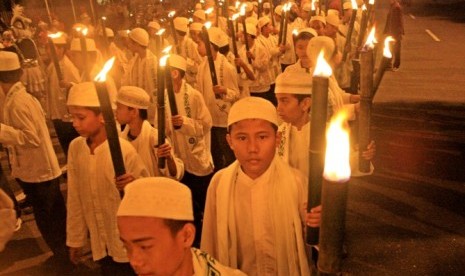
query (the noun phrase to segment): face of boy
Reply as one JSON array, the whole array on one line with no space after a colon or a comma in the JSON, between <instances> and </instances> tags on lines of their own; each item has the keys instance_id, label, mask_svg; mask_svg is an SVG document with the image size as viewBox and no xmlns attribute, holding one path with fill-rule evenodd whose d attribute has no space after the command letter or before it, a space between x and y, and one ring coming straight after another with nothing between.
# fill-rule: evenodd
<instances>
[{"instance_id":1,"label":"face of boy","mask_svg":"<svg viewBox=\"0 0 465 276\"><path fill-rule=\"evenodd\" d=\"M307 54L307 46L310 40L304 39L299 39L295 44L295 48L296 54L298 57L302 62L303 63L308 64L309 60Z\"/></svg>"},{"instance_id":2,"label":"face of boy","mask_svg":"<svg viewBox=\"0 0 465 276\"><path fill-rule=\"evenodd\" d=\"M68 109L72 117L73 122L73 126L80 135L84 137L90 137L98 133L104 125L103 118L101 114L97 115L91 110L84 107L69 106Z\"/></svg>"},{"instance_id":3,"label":"face of boy","mask_svg":"<svg viewBox=\"0 0 465 276\"><path fill-rule=\"evenodd\" d=\"M278 102L277 111L282 120L288 123L295 125L303 119L303 116L308 116L308 112L304 112L311 106L311 100L309 104L304 100L299 103L298 99L294 95L285 93L277 93L276 96Z\"/></svg>"},{"instance_id":4,"label":"face of boy","mask_svg":"<svg viewBox=\"0 0 465 276\"><path fill-rule=\"evenodd\" d=\"M128 124L131 120L133 116L132 116L133 111L135 111L135 109L130 110L129 107L118 102L116 104L116 118L118 122L119 123L123 125L124 124Z\"/></svg>"},{"instance_id":5,"label":"face of boy","mask_svg":"<svg viewBox=\"0 0 465 276\"><path fill-rule=\"evenodd\" d=\"M174 275L184 267L191 260L190 248L192 244L195 233L195 227L191 224L186 224L178 233L173 236L170 230L163 220L159 218L122 216L117 218L118 226L121 239L126 249L130 264L138 275Z\"/></svg>"},{"instance_id":6,"label":"face of boy","mask_svg":"<svg viewBox=\"0 0 465 276\"><path fill-rule=\"evenodd\" d=\"M246 119L233 124L230 128L230 132L226 137L229 145L241 165L242 170L250 177L254 179L263 174L269 167L275 155L276 148L279 143L279 137L276 131L268 121L260 119Z\"/></svg>"}]
</instances>

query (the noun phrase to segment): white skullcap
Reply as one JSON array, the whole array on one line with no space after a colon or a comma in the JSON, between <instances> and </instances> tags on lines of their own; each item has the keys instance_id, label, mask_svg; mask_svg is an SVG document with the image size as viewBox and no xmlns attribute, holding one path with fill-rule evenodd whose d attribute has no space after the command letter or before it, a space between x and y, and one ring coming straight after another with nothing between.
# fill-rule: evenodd
<instances>
[{"instance_id":1,"label":"white skullcap","mask_svg":"<svg viewBox=\"0 0 465 276\"><path fill-rule=\"evenodd\" d=\"M282 11L283 7L282 5L279 5L275 7L275 12L274 10L275 14L276 14L280 16L282 15Z\"/></svg>"},{"instance_id":2,"label":"white skullcap","mask_svg":"<svg viewBox=\"0 0 465 276\"><path fill-rule=\"evenodd\" d=\"M134 86L122 86L119 90L117 94L116 100L117 102L130 107L140 109L148 109L148 108L150 104L150 96L141 88Z\"/></svg>"},{"instance_id":3,"label":"white skullcap","mask_svg":"<svg viewBox=\"0 0 465 276\"><path fill-rule=\"evenodd\" d=\"M246 24L251 24L255 26L256 27L258 23L258 19L254 17L250 16L252 17L247 17L245 20Z\"/></svg>"},{"instance_id":4,"label":"white skullcap","mask_svg":"<svg viewBox=\"0 0 465 276\"><path fill-rule=\"evenodd\" d=\"M340 25L340 21L339 16L333 13L328 13L328 15L326 17L326 23L333 26L337 26L336 27Z\"/></svg>"},{"instance_id":5,"label":"white skullcap","mask_svg":"<svg viewBox=\"0 0 465 276\"><path fill-rule=\"evenodd\" d=\"M190 30L193 31L202 31L203 24L198 22L194 22L190 24Z\"/></svg>"},{"instance_id":6,"label":"white skullcap","mask_svg":"<svg viewBox=\"0 0 465 276\"><path fill-rule=\"evenodd\" d=\"M291 94L308 95L312 95L312 77L309 73L301 72L302 71L296 72L292 72L286 71L280 74L276 79L276 84L275 93L277 94L286 93Z\"/></svg>"},{"instance_id":7,"label":"white skullcap","mask_svg":"<svg viewBox=\"0 0 465 276\"><path fill-rule=\"evenodd\" d=\"M196 10L193 14L193 16L198 18L204 21L206 20L206 18L205 11L203 10Z\"/></svg>"},{"instance_id":8,"label":"white skullcap","mask_svg":"<svg viewBox=\"0 0 465 276\"><path fill-rule=\"evenodd\" d=\"M246 12L251 12L253 9L253 4L249 2L247 2L246 5Z\"/></svg>"},{"instance_id":9,"label":"white skullcap","mask_svg":"<svg viewBox=\"0 0 465 276\"><path fill-rule=\"evenodd\" d=\"M141 28L133 28L128 35L128 37L140 45L143 46L147 47L149 43L149 35L146 30L145 30Z\"/></svg>"},{"instance_id":10,"label":"white skullcap","mask_svg":"<svg viewBox=\"0 0 465 276\"><path fill-rule=\"evenodd\" d=\"M195 6L195 8L193 9L197 10L201 10L202 8L202 4L200 3L196 3Z\"/></svg>"},{"instance_id":11,"label":"white skullcap","mask_svg":"<svg viewBox=\"0 0 465 276\"><path fill-rule=\"evenodd\" d=\"M151 28L158 30L162 27L160 25L159 23L155 21L152 21L148 23L148 27Z\"/></svg>"},{"instance_id":12,"label":"white skullcap","mask_svg":"<svg viewBox=\"0 0 465 276\"><path fill-rule=\"evenodd\" d=\"M312 5L311 3L307 3L303 5L302 9L307 12L311 11L312 9Z\"/></svg>"},{"instance_id":13,"label":"white skullcap","mask_svg":"<svg viewBox=\"0 0 465 276\"><path fill-rule=\"evenodd\" d=\"M309 27L307 28L306 28L299 30L298 34L304 33L308 33L312 35L314 36L312 37L317 37L318 35L317 31L314 29Z\"/></svg>"},{"instance_id":14,"label":"white skullcap","mask_svg":"<svg viewBox=\"0 0 465 276\"><path fill-rule=\"evenodd\" d=\"M352 6L351 1L347 1L349 2L344 2L343 5L343 10L352 9Z\"/></svg>"},{"instance_id":15,"label":"white skullcap","mask_svg":"<svg viewBox=\"0 0 465 276\"><path fill-rule=\"evenodd\" d=\"M263 4L263 8L271 8L270 3L268 2L264 3Z\"/></svg>"},{"instance_id":16,"label":"white skullcap","mask_svg":"<svg viewBox=\"0 0 465 276\"><path fill-rule=\"evenodd\" d=\"M128 184L125 188L125 194L121 202L117 212L117 216L153 217L157 218L190 221L194 221L192 198L190 190L186 185L172 179L164 177L149 177L138 179Z\"/></svg>"},{"instance_id":17,"label":"white skullcap","mask_svg":"<svg viewBox=\"0 0 465 276\"><path fill-rule=\"evenodd\" d=\"M117 32L120 37L124 37L127 38L129 33L129 30L120 30Z\"/></svg>"},{"instance_id":18,"label":"white skullcap","mask_svg":"<svg viewBox=\"0 0 465 276\"><path fill-rule=\"evenodd\" d=\"M219 41L219 45L217 45L221 48L226 46L229 45L229 36L225 34L226 35L221 36L221 40Z\"/></svg>"},{"instance_id":19,"label":"white skullcap","mask_svg":"<svg viewBox=\"0 0 465 276\"><path fill-rule=\"evenodd\" d=\"M307 55L312 62L316 63L319 54L322 49L324 52L324 57L328 63L332 59L335 49L335 43L333 39L329 37L323 36L317 36L319 37L312 38L309 43L307 47Z\"/></svg>"},{"instance_id":20,"label":"white skullcap","mask_svg":"<svg viewBox=\"0 0 465 276\"><path fill-rule=\"evenodd\" d=\"M265 16L261 17L258 21L258 26L260 29L271 22L270 18L268 16Z\"/></svg>"},{"instance_id":21,"label":"white skullcap","mask_svg":"<svg viewBox=\"0 0 465 276\"><path fill-rule=\"evenodd\" d=\"M6 51L0 51L0 71L10 71L17 70L21 68L19 58L17 54L12 52Z\"/></svg>"},{"instance_id":22,"label":"white skullcap","mask_svg":"<svg viewBox=\"0 0 465 276\"><path fill-rule=\"evenodd\" d=\"M56 37L52 37L52 40L53 44L60 45L68 44L67 43L66 38L64 34L59 35L61 36Z\"/></svg>"},{"instance_id":23,"label":"white skullcap","mask_svg":"<svg viewBox=\"0 0 465 276\"><path fill-rule=\"evenodd\" d=\"M340 14L338 10L334 9L328 9L327 14L328 15L329 15L333 14L338 16L339 18L339 14Z\"/></svg>"},{"instance_id":24,"label":"white skullcap","mask_svg":"<svg viewBox=\"0 0 465 276\"><path fill-rule=\"evenodd\" d=\"M95 52L97 51L96 47L95 42L94 40L89 38L85 38L86 44L86 50L89 52ZM79 38L74 38L73 40L72 38L70 49L72 51L82 51L81 46L81 42Z\"/></svg>"},{"instance_id":25,"label":"white skullcap","mask_svg":"<svg viewBox=\"0 0 465 276\"><path fill-rule=\"evenodd\" d=\"M312 16L309 22L311 23L311 22L315 21L319 21L326 25L326 20L324 16L316 15L314 16Z\"/></svg>"},{"instance_id":26,"label":"white skullcap","mask_svg":"<svg viewBox=\"0 0 465 276\"><path fill-rule=\"evenodd\" d=\"M67 102L67 106L93 107L100 107L100 104L95 86L93 82L82 82L84 83L79 83L72 86L69 92Z\"/></svg>"},{"instance_id":27,"label":"white skullcap","mask_svg":"<svg viewBox=\"0 0 465 276\"><path fill-rule=\"evenodd\" d=\"M108 28L105 28L106 32L106 36L110 38L110 37L114 37L114 33L112 29ZM100 37L101 36L103 36L103 33L101 29L99 32Z\"/></svg>"},{"instance_id":28,"label":"white skullcap","mask_svg":"<svg viewBox=\"0 0 465 276\"><path fill-rule=\"evenodd\" d=\"M221 37L226 35L220 28L216 27L211 27L208 31L209 38L211 43L219 47L221 47L222 41L223 43L223 37ZM207 44L206 46L208 46Z\"/></svg>"},{"instance_id":29,"label":"white skullcap","mask_svg":"<svg viewBox=\"0 0 465 276\"><path fill-rule=\"evenodd\" d=\"M278 120L277 113L276 109L271 102L265 99L257 97L246 97L239 100L233 104L229 112L228 117L228 121L227 123L228 127L237 122L247 119L262 119L268 121L277 126L278 126Z\"/></svg>"},{"instance_id":30,"label":"white skullcap","mask_svg":"<svg viewBox=\"0 0 465 276\"><path fill-rule=\"evenodd\" d=\"M169 62L170 66L181 70L184 71L186 71L187 67L187 63L186 59L182 56L175 54L170 54L169 58Z\"/></svg>"},{"instance_id":31,"label":"white skullcap","mask_svg":"<svg viewBox=\"0 0 465 276\"><path fill-rule=\"evenodd\" d=\"M182 17L175 17L173 21L175 29L179 31L187 33L188 29L188 26L189 22L188 18Z\"/></svg>"},{"instance_id":32,"label":"white skullcap","mask_svg":"<svg viewBox=\"0 0 465 276\"><path fill-rule=\"evenodd\" d=\"M246 33L253 36L257 36L257 30L256 25L250 23L246 23Z\"/></svg>"}]
</instances>

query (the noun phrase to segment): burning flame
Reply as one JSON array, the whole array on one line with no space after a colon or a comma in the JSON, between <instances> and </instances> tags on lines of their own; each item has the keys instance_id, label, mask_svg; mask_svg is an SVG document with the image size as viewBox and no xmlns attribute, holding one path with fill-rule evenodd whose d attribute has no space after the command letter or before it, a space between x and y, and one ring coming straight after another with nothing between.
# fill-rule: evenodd
<instances>
[{"instance_id":1,"label":"burning flame","mask_svg":"<svg viewBox=\"0 0 465 276\"><path fill-rule=\"evenodd\" d=\"M172 46L173 45L170 45L168 46L162 50L163 53L168 54L169 54L170 50L171 52Z\"/></svg>"},{"instance_id":2,"label":"burning flame","mask_svg":"<svg viewBox=\"0 0 465 276\"><path fill-rule=\"evenodd\" d=\"M316 0L312 0L311 5L311 10L314 11L316 10L316 8L315 4ZM353 1L355 0L351 0Z\"/></svg>"},{"instance_id":3,"label":"burning flame","mask_svg":"<svg viewBox=\"0 0 465 276\"><path fill-rule=\"evenodd\" d=\"M350 152L349 131L347 130L346 121L348 116L346 111L342 110L333 117L327 130L326 137L326 146L325 163L323 175L324 178L329 181L342 183L348 181L351 175L350 160L349 162Z\"/></svg>"},{"instance_id":4,"label":"burning flame","mask_svg":"<svg viewBox=\"0 0 465 276\"><path fill-rule=\"evenodd\" d=\"M115 59L114 55L113 57L108 60L105 64L103 68L94 79L94 81L99 82L105 82L106 80L107 73L110 71L114 63Z\"/></svg>"},{"instance_id":5,"label":"burning flame","mask_svg":"<svg viewBox=\"0 0 465 276\"><path fill-rule=\"evenodd\" d=\"M241 3L240 1L236 1L235 4L235 9L237 10L239 7Z\"/></svg>"},{"instance_id":6,"label":"burning flame","mask_svg":"<svg viewBox=\"0 0 465 276\"><path fill-rule=\"evenodd\" d=\"M88 28L84 28L84 30L83 28L81 32L85 37L88 33Z\"/></svg>"},{"instance_id":7,"label":"burning flame","mask_svg":"<svg viewBox=\"0 0 465 276\"><path fill-rule=\"evenodd\" d=\"M240 14L241 16L245 16L246 12L246 4L242 4L240 8Z\"/></svg>"},{"instance_id":8,"label":"burning flame","mask_svg":"<svg viewBox=\"0 0 465 276\"><path fill-rule=\"evenodd\" d=\"M166 29L162 28L155 34L159 36L164 35L162 34L166 31L164 30Z\"/></svg>"},{"instance_id":9,"label":"burning flame","mask_svg":"<svg viewBox=\"0 0 465 276\"><path fill-rule=\"evenodd\" d=\"M389 43L395 41L392 36L387 36L384 42L383 56L387 58L392 58L392 54L389 47Z\"/></svg>"},{"instance_id":10,"label":"burning flame","mask_svg":"<svg viewBox=\"0 0 465 276\"><path fill-rule=\"evenodd\" d=\"M171 18L173 18L176 13L176 11L172 10L174 11L170 11L168 14L168 17Z\"/></svg>"},{"instance_id":11,"label":"burning flame","mask_svg":"<svg viewBox=\"0 0 465 276\"><path fill-rule=\"evenodd\" d=\"M368 36L365 44L364 47L372 49L374 48L374 44L377 43L375 36L375 27L373 27L370 32Z\"/></svg>"},{"instance_id":12,"label":"burning flame","mask_svg":"<svg viewBox=\"0 0 465 276\"><path fill-rule=\"evenodd\" d=\"M212 24L210 21L208 21L204 23L204 27L205 26L207 30L211 28Z\"/></svg>"},{"instance_id":13,"label":"burning flame","mask_svg":"<svg viewBox=\"0 0 465 276\"><path fill-rule=\"evenodd\" d=\"M283 8L283 11L287 13L290 9L292 5L289 1L288 3L285 4Z\"/></svg>"},{"instance_id":14,"label":"burning flame","mask_svg":"<svg viewBox=\"0 0 465 276\"><path fill-rule=\"evenodd\" d=\"M164 67L165 66L166 66L168 59L168 58L171 56L167 54L167 55L162 56L160 59L160 66Z\"/></svg>"},{"instance_id":15,"label":"burning flame","mask_svg":"<svg viewBox=\"0 0 465 276\"><path fill-rule=\"evenodd\" d=\"M319 56L318 56L313 76L325 77L329 78L332 74L332 70L330 65L327 62L324 57L324 50L321 50Z\"/></svg>"},{"instance_id":16,"label":"burning flame","mask_svg":"<svg viewBox=\"0 0 465 276\"><path fill-rule=\"evenodd\" d=\"M56 32L58 33L50 34L47 36L51 38L54 39L58 38L62 36L63 32Z\"/></svg>"},{"instance_id":17,"label":"burning flame","mask_svg":"<svg viewBox=\"0 0 465 276\"><path fill-rule=\"evenodd\" d=\"M293 29L292 34L294 35L292 36L297 36L299 32L297 29Z\"/></svg>"},{"instance_id":18,"label":"burning flame","mask_svg":"<svg viewBox=\"0 0 465 276\"><path fill-rule=\"evenodd\" d=\"M351 0L351 5L353 10L358 10L358 6L356 0Z\"/></svg>"},{"instance_id":19,"label":"burning flame","mask_svg":"<svg viewBox=\"0 0 465 276\"><path fill-rule=\"evenodd\" d=\"M369 5L374 5L375 1L376 0L369 0Z\"/></svg>"},{"instance_id":20,"label":"burning flame","mask_svg":"<svg viewBox=\"0 0 465 276\"><path fill-rule=\"evenodd\" d=\"M367 9L366 5L364 3L362 6L362 11L366 11Z\"/></svg>"},{"instance_id":21,"label":"burning flame","mask_svg":"<svg viewBox=\"0 0 465 276\"><path fill-rule=\"evenodd\" d=\"M101 17L102 20L106 20L107 18L104 16Z\"/></svg>"},{"instance_id":22,"label":"burning flame","mask_svg":"<svg viewBox=\"0 0 465 276\"><path fill-rule=\"evenodd\" d=\"M212 7L208 8L205 12L206 15L210 15L213 11L214 9L215 8Z\"/></svg>"},{"instance_id":23,"label":"burning flame","mask_svg":"<svg viewBox=\"0 0 465 276\"><path fill-rule=\"evenodd\" d=\"M235 15L234 13L231 19L233 21L234 21L240 16L239 13L235 13Z\"/></svg>"}]
</instances>

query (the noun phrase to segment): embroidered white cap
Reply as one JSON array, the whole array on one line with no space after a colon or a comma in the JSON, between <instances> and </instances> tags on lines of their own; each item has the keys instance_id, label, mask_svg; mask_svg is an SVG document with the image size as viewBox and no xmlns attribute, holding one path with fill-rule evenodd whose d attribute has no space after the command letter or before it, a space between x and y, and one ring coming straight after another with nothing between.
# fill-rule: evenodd
<instances>
[{"instance_id":1,"label":"embroidered white cap","mask_svg":"<svg viewBox=\"0 0 465 276\"><path fill-rule=\"evenodd\" d=\"M195 6L195 8L193 9L197 10L201 10L202 8L202 4L200 3L196 3Z\"/></svg>"},{"instance_id":2,"label":"embroidered white cap","mask_svg":"<svg viewBox=\"0 0 465 276\"><path fill-rule=\"evenodd\" d=\"M121 202L117 212L117 216L129 216L152 217L167 219L194 221L192 198L190 190L186 185L172 179L164 177L148 177L138 179L132 182L125 187L125 194Z\"/></svg>"},{"instance_id":3,"label":"embroidered white cap","mask_svg":"<svg viewBox=\"0 0 465 276\"><path fill-rule=\"evenodd\" d=\"M148 23L148 27L151 28L158 30L162 27L160 25L159 23L155 21L152 21Z\"/></svg>"},{"instance_id":4,"label":"embroidered white cap","mask_svg":"<svg viewBox=\"0 0 465 276\"><path fill-rule=\"evenodd\" d=\"M268 16L265 16L261 17L258 21L258 26L260 29L271 22L270 18Z\"/></svg>"},{"instance_id":5,"label":"embroidered white cap","mask_svg":"<svg viewBox=\"0 0 465 276\"><path fill-rule=\"evenodd\" d=\"M318 35L317 31L315 29L311 28L307 27L309 28L306 28L299 30L298 34L304 33L308 33L312 35L314 36L312 37L317 37Z\"/></svg>"},{"instance_id":6,"label":"embroidered white cap","mask_svg":"<svg viewBox=\"0 0 465 276\"><path fill-rule=\"evenodd\" d=\"M326 25L326 20L324 16L316 15L314 16L312 16L309 22L312 23L314 21L319 21Z\"/></svg>"},{"instance_id":7,"label":"embroidered white cap","mask_svg":"<svg viewBox=\"0 0 465 276\"><path fill-rule=\"evenodd\" d=\"M282 5L277 5L275 8L274 12L276 12L274 13L280 16L282 15L282 11L283 7Z\"/></svg>"},{"instance_id":8,"label":"embroidered white cap","mask_svg":"<svg viewBox=\"0 0 465 276\"><path fill-rule=\"evenodd\" d=\"M96 88L93 82L83 82L73 85L71 88L68 95L67 104L69 106L92 107L100 107L100 103L97 94Z\"/></svg>"},{"instance_id":9,"label":"embroidered white cap","mask_svg":"<svg viewBox=\"0 0 465 276\"><path fill-rule=\"evenodd\" d=\"M17 70L21 68L19 58L17 54L12 52L6 51L0 51L0 71L10 71Z\"/></svg>"},{"instance_id":10,"label":"embroidered white cap","mask_svg":"<svg viewBox=\"0 0 465 276\"><path fill-rule=\"evenodd\" d=\"M188 18L184 17L175 17L173 21L175 29L182 32L187 32L188 30L188 26L189 22Z\"/></svg>"},{"instance_id":11,"label":"embroidered white cap","mask_svg":"<svg viewBox=\"0 0 465 276\"><path fill-rule=\"evenodd\" d=\"M191 26L189 26L191 31L202 31L203 24L202 24L198 22L194 22L189 25Z\"/></svg>"},{"instance_id":12,"label":"embroidered white cap","mask_svg":"<svg viewBox=\"0 0 465 276\"><path fill-rule=\"evenodd\" d=\"M247 17L245 20L246 24L253 24L255 26L259 25L258 24L258 19L254 17Z\"/></svg>"},{"instance_id":13,"label":"embroidered white cap","mask_svg":"<svg viewBox=\"0 0 465 276\"><path fill-rule=\"evenodd\" d=\"M338 10L334 9L328 9L327 14L328 15L334 14L335 15L339 17L340 14Z\"/></svg>"},{"instance_id":14,"label":"embroidered white cap","mask_svg":"<svg viewBox=\"0 0 465 276\"><path fill-rule=\"evenodd\" d=\"M311 3L307 3L303 5L302 9L307 12L311 11L312 7L312 4Z\"/></svg>"},{"instance_id":15,"label":"embroidered white cap","mask_svg":"<svg viewBox=\"0 0 465 276\"><path fill-rule=\"evenodd\" d=\"M246 12L251 12L253 9L253 3L249 2L246 2Z\"/></svg>"},{"instance_id":16,"label":"embroidered white cap","mask_svg":"<svg viewBox=\"0 0 465 276\"><path fill-rule=\"evenodd\" d=\"M333 13L328 13L328 15L326 17L326 23L333 26L337 26L336 27L340 25L340 21L339 16Z\"/></svg>"},{"instance_id":17,"label":"embroidered white cap","mask_svg":"<svg viewBox=\"0 0 465 276\"><path fill-rule=\"evenodd\" d=\"M147 47L149 43L149 35L146 30L145 30L141 28L134 28L129 32L128 37L140 45Z\"/></svg>"},{"instance_id":18,"label":"embroidered white cap","mask_svg":"<svg viewBox=\"0 0 465 276\"><path fill-rule=\"evenodd\" d=\"M216 27L212 27L208 29L208 33L209 37L211 43L219 47L221 47L223 41L223 37L221 37L226 35L220 28Z\"/></svg>"},{"instance_id":19,"label":"embroidered white cap","mask_svg":"<svg viewBox=\"0 0 465 276\"><path fill-rule=\"evenodd\" d=\"M106 36L110 38L113 37L114 37L114 33L112 29L108 28L105 28L106 32ZM101 29L99 32L100 37L101 36L103 36L103 33Z\"/></svg>"},{"instance_id":20,"label":"embroidered white cap","mask_svg":"<svg viewBox=\"0 0 465 276\"><path fill-rule=\"evenodd\" d=\"M204 21L206 20L206 18L205 11L201 9L197 10L193 13L193 16L198 18Z\"/></svg>"},{"instance_id":21,"label":"embroidered white cap","mask_svg":"<svg viewBox=\"0 0 465 276\"><path fill-rule=\"evenodd\" d=\"M280 74L276 79L276 84L275 93L278 94L286 93L291 94L308 95L312 95L312 77L309 73L301 72L292 72L286 71Z\"/></svg>"},{"instance_id":22,"label":"embroidered white cap","mask_svg":"<svg viewBox=\"0 0 465 276\"><path fill-rule=\"evenodd\" d=\"M140 109L148 109L148 108L150 104L150 97L147 93L146 91L141 88L134 86L122 86L119 90L117 94L116 100L117 102L130 107Z\"/></svg>"},{"instance_id":23,"label":"embroidered white cap","mask_svg":"<svg viewBox=\"0 0 465 276\"><path fill-rule=\"evenodd\" d=\"M269 2L265 2L264 4L263 2L263 7L264 9L268 8L268 10L271 6Z\"/></svg>"},{"instance_id":24,"label":"embroidered white cap","mask_svg":"<svg viewBox=\"0 0 465 276\"><path fill-rule=\"evenodd\" d=\"M182 56L175 54L170 54L169 58L169 62L170 66L181 70L184 71L186 71L187 66L187 62L185 58Z\"/></svg>"},{"instance_id":25,"label":"embroidered white cap","mask_svg":"<svg viewBox=\"0 0 465 276\"><path fill-rule=\"evenodd\" d=\"M239 100L233 104L230 110L228 115L228 119L227 123L228 127L237 122L247 119L262 119L268 121L277 126L278 126L278 118L276 109L271 102L265 99L257 97L246 97Z\"/></svg>"},{"instance_id":26,"label":"embroidered white cap","mask_svg":"<svg viewBox=\"0 0 465 276\"><path fill-rule=\"evenodd\" d=\"M82 51L81 46L81 42L79 38L74 38L73 40L72 38L70 49L72 51ZM86 50L89 52L95 52L97 51L96 47L95 42L93 39L87 38L85 39L86 43Z\"/></svg>"},{"instance_id":27,"label":"embroidered white cap","mask_svg":"<svg viewBox=\"0 0 465 276\"><path fill-rule=\"evenodd\" d=\"M255 24L250 23L246 23L246 30L247 34L254 36L257 36L257 29Z\"/></svg>"},{"instance_id":28,"label":"embroidered white cap","mask_svg":"<svg viewBox=\"0 0 465 276\"><path fill-rule=\"evenodd\" d=\"M343 5L343 10L345 10L352 9L352 5L351 1L347 1L349 2L344 2Z\"/></svg>"},{"instance_id":29,"label":"embroidered white cap","mask_svg":"<svg viewBox=\"0 0 465 276\"><path fill-rule=\"evenodd\" d=\"M324 52L324 58L325 58L327 62L329 62L333 56L335 49L335 43L333 39L329 37L323 36L319 36L311 39L308 44L307 49L307 55L312 62L315 63L321 50L325 51Z\"/></svg>"}]
</instances>

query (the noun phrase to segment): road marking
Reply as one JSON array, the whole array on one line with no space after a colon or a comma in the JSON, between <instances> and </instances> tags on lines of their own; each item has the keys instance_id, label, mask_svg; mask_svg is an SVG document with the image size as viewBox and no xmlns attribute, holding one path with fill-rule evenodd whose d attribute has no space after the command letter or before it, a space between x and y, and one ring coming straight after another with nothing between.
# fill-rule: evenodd
<instances>
[{"instance_id":1,"label":"road marking","mask_svg":"<svg viewBox=\"0 0 465 276\"><path fill-rule=\"evenodd\" d=\"M409 16L410 18L415 20L417 18L412 14L410 12Z\"/></svg>"},{"instance_id":2,"label":"road marking","mask_svg":"<svg viewBox=\"0 0 465 276\"><path fill-rule=\"evenodd\" d=\"M425 29L426 33L431 36L431 38L437 42L440 42L441 41L433 32L428 29Z\"/></svg>"}]
</instances>

